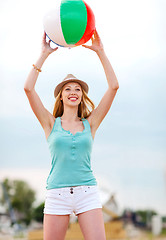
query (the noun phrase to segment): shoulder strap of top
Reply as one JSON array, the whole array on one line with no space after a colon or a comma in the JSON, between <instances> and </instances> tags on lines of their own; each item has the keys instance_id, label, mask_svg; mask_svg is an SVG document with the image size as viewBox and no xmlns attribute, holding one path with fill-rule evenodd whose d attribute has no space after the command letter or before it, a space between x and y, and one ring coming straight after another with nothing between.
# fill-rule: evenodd
<instances>
[{"instance_id":1,"label":"shoulder strap of top","mask_svg":"<svg viewBox=\"0 0 166 240\"><path fill-rule=\"evenodd\" d=\"M55 120L52 131L59 130L60 126L59 127L60 120L59 122L59 118L58 116Z\"/></svg>"},{"instance_id":2,"label":"shoulder strap of top","mask_svg":"<svg viewBox=\"0 0 166 240\"><path fill-rule=\"evenodd\" d=\"M53 132L59 129L59 128L58 124L59 126L58 122L58 118L56 118L52 129L50 135L48 136L47 141L49 141L49 139Z\"/></svg>"},{"instance_id":3,"label":"shoulder strap of top","mask_svg":"<svg viewBox=\"0 0 166 240\"><path fill-rule=\"evenodd\" d=\"M89 123L87 119L83 118L82 120L83 120L85 128L87 131L91 131L91 128Z\"/></svg>"},{"instance_id":4,"label":"shoulder strap of top","mask_svg":"<svg viewBox=\"0 0 166 240\"><path fill-rule=\"evenodd\" d=\"M56 130L61 130L61 118L59 117L56 118L57 121L56 126Z\"/></svg>"}]
</instances>

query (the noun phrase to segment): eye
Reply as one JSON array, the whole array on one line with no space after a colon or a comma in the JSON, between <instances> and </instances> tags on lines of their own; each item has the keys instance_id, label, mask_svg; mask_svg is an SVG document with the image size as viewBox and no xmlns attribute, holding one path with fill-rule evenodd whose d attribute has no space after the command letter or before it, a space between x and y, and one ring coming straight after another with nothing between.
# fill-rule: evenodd
<instances>
[{"instance_id":1,"label":"eye","mask_svg":"<svg viewBox=\"0 0 166 240\"><path fill-rule=\"evenodd\" d=\"M77 88L76 90L79 91L81 90Z\"/></svg>"},{"instance_id":2,"label":"eye","mask_svg":"<svg viewBox=\"0 0 166 240\"><path fill-rule=\"evenodd\" d=\"M66 88L65 90L70 90L70 88Z\"/></svg>"}]
</instances>

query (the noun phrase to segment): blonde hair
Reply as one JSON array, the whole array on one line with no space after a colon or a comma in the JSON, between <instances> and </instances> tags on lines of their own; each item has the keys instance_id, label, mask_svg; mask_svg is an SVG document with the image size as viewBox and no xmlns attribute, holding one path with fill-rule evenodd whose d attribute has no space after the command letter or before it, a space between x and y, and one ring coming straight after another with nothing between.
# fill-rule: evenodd
<instances>
[{"instance_id":1,"label":"blonde hair","mask_svg":"<svg viewBox=\"0 0 166 240\"><path fill-rule=\"evenodd\" d=\"M81 102L80 103L78 106L78 117L82 119L83 118L87 118L95 108L95 106L91 99L88 96L84 90L85 89L82 89L82 93L83 93ZM61 98L62 90L63 89L61 89L56 98L53 111L53 115L55 118L63 116L62 115L64 110L63 105L63 101L59 98ZM92 108L91 109L91 111L90 111L88 107Z\"/></svg>"}]
</instances>

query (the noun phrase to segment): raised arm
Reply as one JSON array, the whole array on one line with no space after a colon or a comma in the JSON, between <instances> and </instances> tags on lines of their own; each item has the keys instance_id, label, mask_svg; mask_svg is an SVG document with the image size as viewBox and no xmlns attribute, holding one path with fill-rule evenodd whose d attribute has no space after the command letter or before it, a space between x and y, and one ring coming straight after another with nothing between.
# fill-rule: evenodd
<instances>
[{"instance_id":1,"label":"raised arm","mask_svg":"<svg viewBox=\"0 0 166 240\"><path fill-rule=\"evenodd\" d=\"M52 49L50 46L50 41L46 42L46 34L44 33L42 41L42 50L40 55L38 59L32 68L28 76L24 85L24 90L27 96L31 107L34 113L38 119L40 123L45 131L46 135L50 135L47 133L51 127L51 124L53 119L53 115L48 111L46 109L43 105L38 95L35 90L35 85L40 71L42 66L49 55L58 49L59 48Z\"/></svg>"},{"instance_id":2,"label":"raised arm","mask_svg":"<svg viewBox=\"0 0 166 240\"><path fill-rule=\"evenodd\" d=\"M91 46L83 45L83 47L90 49L94 51L95 51L99 58L104 69L104 70L108 84L108 88L101 100L99 104L92 112L88 119L89 123L90 121L91 128L93 133L95 133L97 129L108 112L111 106L117 91L119 87L119 84L113 69L109 60L104 50L101 40L97 31L95 31L93 36L91 40L92 40L92 44Z\"/></svg>"}]
</instances>

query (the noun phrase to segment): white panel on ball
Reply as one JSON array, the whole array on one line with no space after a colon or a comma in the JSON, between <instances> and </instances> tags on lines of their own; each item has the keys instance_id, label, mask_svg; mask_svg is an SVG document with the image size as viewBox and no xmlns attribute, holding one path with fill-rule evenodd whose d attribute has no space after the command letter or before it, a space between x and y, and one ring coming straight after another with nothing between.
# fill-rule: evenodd
<instances>
[{"instance_id":1,"label":"white panel on ball","mask_svg":"<svg viewBox=\"0 0 166 240\"><path fill-rule=\"evenodd\" d=\"M45 15L43 20L44 28L45 31L48 37L55 43L62 43L60 44L64 46L68 46L68 45L65 40L63 36L62 30L61 26L60 13L61 0L57 0L56 2L55 0L56 6Z\"/></svg>"}]
</instances>

